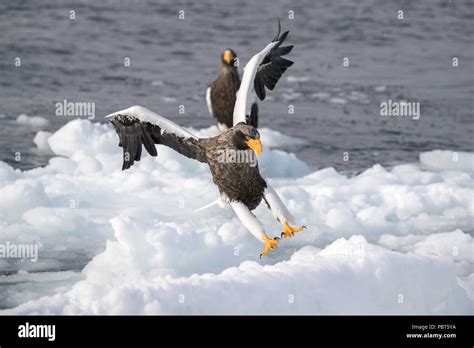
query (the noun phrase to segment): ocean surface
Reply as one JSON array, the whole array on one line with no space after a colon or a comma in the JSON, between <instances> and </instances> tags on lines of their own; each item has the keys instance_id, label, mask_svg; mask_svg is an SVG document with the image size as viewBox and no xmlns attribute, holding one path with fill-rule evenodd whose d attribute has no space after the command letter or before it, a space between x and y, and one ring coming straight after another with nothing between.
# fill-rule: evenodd
<instances>
[{"instance_id":1,"label":"ocean surface","mask_svg":"<svg viewBox=\"0 0 474 348\"><path fill-rule=\"evenodd\" d=\"M398 1L366 0L160 1L116 0L94 1L14 1L0 0L0 160L16 168L27 170L47 165L50 157L39 152L32 140L40 129L52 133L75 117L56 116L56 103L69 102L95 103L95 122L105 122L104 115L134 105L142 105L186 127L205 128L215 124L205 104L206 87L217 77L221 52L228 46L236 51L243 65L276 35L278 17L284 30L291 30L287 43L295 46L288 58L296 62L260 106L260 125L304 141L304 145L282 145L281 150L294 153L314 170L329 167L352 176L378 163L388 167L398 164L416 162L420 153L436 149L473 152L474 68L474 2L470 0L416 0ZM0 224L11 232L0 234L1 239L41 236L43 265L17 274L17 268L0 272L0 309L11 308L21 303L66 289L83 277L80 271L96 255L104 251L106 240L113 239L114 231L108 219L128 210L134 200L143 199L141 194L131 197L120 195L107 187L110 177L94 177L78 182L59 176L44 183L48 196L75 194L84 199L87 220L82 219L80 209L70 218L62 216L61 196L44 212L54 219L48 221L41 210L30 216L40 228L30 230L20 211L40 207L20 190L12 201L11 216L1 215ZM431 197L433 210L420 212L422 221L410 231L416 234L431 234L459 229L473 236L472 226L451 215L469 211L462 203L470 190L462 180L453 184L445 177L445 190L436 189L441 205L451 203L453 210L439 208L436 199L407 185L399 188L402 197L405 192L415 194L414 203ZM371 235L371 228L352 229L355 217L344 214L345 201L360 200L358 189L317 200L316 185L311 195L295 188L302 206L308 209L308 224L316 232L329 230L331 239L356 233ZM381 117L381 103L391 101L420 103L420 117ZM189 261L192 272L200 272L211 265L226 266L225 257L210 250L207 258ZM204 231L229 222L225 212L195 224ZM21 114L44 117L49 124L40 128L16 120ZM164 199L149 200L144 209L160 203L164 212L174 209L172 198ZM204 246L199 233L192 243L179 243L179 250L193 252L197 242ZM388 232L397 223L404 226L406 220L388 212ZM333 230L327 228L326 222L342 217L345 222ZM412 199L396 203L404 214L403 203L411 207ZM369 174L377 185L382 185L375 171ZM181 253L170 265L179 269ZM456 201L447 192L451 190L461 196ZM152 191L145 185L142 193L145 198ZM376 219L378 215L366 212L364 216ZM54 221L65 222L67 226L54 226ZM197 184L186 190L191 196ZM189 228L177 217L176 224ZM330 240L318 239L321 247ZM344 58L348 58L349 66L343 66ZM170 180L168 194L174 191ZM169 242L165 246L171 250L175 247ZM458 66L453 67L453 58L457 58ZM431 214L425 223L422 215ZM108 273L105 266L97 272Z\"/></svg>"},{"instance_id":2,"label":"ocean surface","mask_svg":"<svg viewBox=\"0 0 474 348\"><path fill-rule=\"evenodd\" d=\"M304 1L135 1L129 0L99 1L0 1L0 159L21 170L47 165L49 158L38 153L32 140L39 129L18 124L16 118L21 114L44 117L50 121L45 130L52 132L73 118L55 116L55 103L64 101L95 103L95 122L104 122L103 115L133 105L142 105L184 126L207 127L215 123L208 113L204 98L207 85L216 78L221 51L228 47L234 48L243 64L275 35L278 16L284 29L291 30L288 43L296 46L289 57L295 62L266 101L260 104L260 125L306 141L305 145L283 150L294 152L314 169L331 166L342 172L357 172L378 163L386 166L416 161L420 152L436 149L473 150L474 42L474 2L457 0L379 1L372 0ZM420 119L410 117L381 117L380 103L390 100L420 102ZM453 67L452 57L458 57L459 67ZM343 57L349 58L349 67L343 67ZM185 114L178 113L180 104L185 106ZM14 160L16 152L21 152L21 161ZM21 58L21 66L15 66L15 58ZM294 115L288 112L290 105L294 107ZM399 19L399 10L403 10L403 19ZM127 57L131 66L123 64ZM76 19L70 19L73 10Z\"/></svg>"}]
</instances>

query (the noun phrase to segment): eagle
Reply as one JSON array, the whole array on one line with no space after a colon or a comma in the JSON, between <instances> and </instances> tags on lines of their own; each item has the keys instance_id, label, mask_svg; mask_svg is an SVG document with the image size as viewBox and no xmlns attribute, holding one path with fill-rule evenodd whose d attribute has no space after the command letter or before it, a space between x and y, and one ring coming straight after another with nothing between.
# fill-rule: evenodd
<instances>
[{"instance_id":1,"label":"eagle","mask_svg":"<svg viewBox=\"0 0 474 348\"><path fill-rule=\"evenodd\" d=\"M227 48L221 55L221 66L218 77L207 89L206 94L206 101L209 112L218 122L218 127L221 131L225 131L233 126L233 113L236 100L236 95L240 87L241 82L237 68L238 64L237 55L231 48ZM273 90L279 79L277 70L274 74L268 73L264 75L267 80L265 82L261 79L255 80L255 89L256 95L262 102L265 98L265 93L264 84L268 89ZM247 114L250 117L248 121L253 127L258 128L258 113L259 111L254 92L250 94L251 99L253 100L249 101L250 108ZM281 57L291 52L294 46L286 46L284 47L278 47L278 55L281 59L279 63L279 68L285 69L293 65L292 61L285 59ZM280 38L282 43L286 38L289 32L285 32ZM262 70L271 66L265 66L269 61L262 61ZM279 33L281 28L279 20ZM276 70L276 66L272 66L272 68Z\"/></svg>"},{"instance_id":2,"label":"eagle","mask_svg":"<svg viewBox=\"0 0 474 348\"><path fill-rule=\"evenodd\" d=\"M119 145L123 150L123 160L122 171L130 168L135 162L140 160L143 146L151 156L157 156L156 144L166 145L184 156L208 164L214 182L219 190L221 199L231 207L240 221L258 239L266 245L259 257L267 255L270 250L275 250L281 238L290 238L307 227L303 226L297 227L295 220L276 192L261 175L255 155L260 156L263 149L258 130L250 123L249 104L251 94L255 92L260 99L264 101L266 93L265 88L272 90L283 74L292 63L281 56L289 52L288 47L280 47L290 31L287 31L280 35L280 23L278 33L265 48L251 58L244 68L244 73L237 94L233 111L232 126L217 136L209 138L200 138L166 118L155 113L144 107L135 106L107 115L119 137ZM284 227L280 237L270 237L262 224L252 212L260 204L263 199L273 215Z\"/></svg>"},{"instance_id":3,"label":"eagle","mask_svg":"<svg viewBox=\"0 0 474 348\"><path fill-rule=\"evenodd\" d=\"M237 54L231 48L227 48L221 55L221 65L217 79L207 88L206 95L206 101L209 112L217 121L219 130L223 132L233 126L233 111L236 99L236 95L240 87L241 82L237 66ZM251 104L250 115L250 124L257 129L258 125L258 104L254 100Z\"/></svg>"}]
</instances>

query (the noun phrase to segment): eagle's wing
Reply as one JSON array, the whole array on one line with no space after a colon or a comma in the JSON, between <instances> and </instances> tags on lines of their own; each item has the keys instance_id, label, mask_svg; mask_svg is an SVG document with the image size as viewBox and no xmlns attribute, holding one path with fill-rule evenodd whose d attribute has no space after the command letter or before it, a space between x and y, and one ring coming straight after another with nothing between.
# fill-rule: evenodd
<instances>
[{"instance_id":1,"label":"eagle's wing","mask_svg":"<svg viewBox=\"0 0 474 348\"><path fill-rule=\"evenodd\" d=\"M206 101L209 112L211 116L214 116L213 109L212 109L211 92L211 87L209 86L206 91Z\"/></svg>"},{"instance_id":2,"label":"eagle's wing","mask_svg":"<svg viewBox=\"0 0 474 348\"><path fill-rule=\"evenodd\" d=\"M243 122L247 123L247 118L249 107L251 103L250 99L255 92L260 100L264 100L266 96L265 87L273 91L276 84L283 74L294 62L281 57L287 54L292 50L293 46L280 47L288 35L289 30L280 35L280 21L278 33L272 41L261 51L252 57L244 68L244 72L241 84L237 96L233 114L233 125Z\"/></svg>"},{"instance_id":3,"label":"eagle's wing","mask_svg":"<svg viewBox=\"0 0 474 348\"><path fill-rule=\"evenodd\" d=\"M111 118L111 122L115 129L120 139L119 146L123 148L123 163L122 170L130 168L135 162L140 160L143 146L151 156L157 156L157 150L154 144L161 144L169 147L189 158L195 159L201 162L206 162L206 156L198 138L183 128L162 116L158 115L143 107L139 106L134 106L111 114L105 117Z\"/></svg>"}]
</instances>

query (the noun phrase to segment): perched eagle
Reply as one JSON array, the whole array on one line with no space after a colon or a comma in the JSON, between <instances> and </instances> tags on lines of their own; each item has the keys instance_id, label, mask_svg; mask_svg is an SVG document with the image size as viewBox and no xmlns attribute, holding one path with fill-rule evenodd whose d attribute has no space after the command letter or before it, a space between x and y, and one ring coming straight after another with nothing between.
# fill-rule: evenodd
<instances>
[{"instance_id":1,"label":"perched eagle","mask_svg":"<svg viewBox=\"0 0 474 348\"><path fill-rule=\"evenodd\" d=\"M237 55L232 49L228 48L221 54L221 66L218 77L207 89L206 94L206 101L209 112L217 121L219 130L223 132L233 126L233 111L236 99L236 94L239 90L241 81L237 67ZM254 100L251 104L250 115L250 124L257 129L258 125L258 104Z\"/></svg>"},{"instance_id":2,"label":"perched eagle","mask_svg":"<svg viewBox=\"0 0 474 348\"><path fill-rule=\"evenodd\" d=\"M233 112L236 100L236 95L240 87L241 82L237 66L237 55L232 49L228 48L221 54L221 66L218 77L207 89L206 94L206 101L209 112L218 122L218 126L221 131L225 131L233 126ZM260 68L264 70L266 66L269 70L265 75L265 79L255 80L255 90L259 99L264 101L265 95L264 85L271 90L273 90L282 72L292 65L293 62L280 57L287 54L292 50L293 46L288 46L284 47L278 47L278 52L273 53L281 58L278 66L265 65L270 61L271 57L267 57L268 61L263 61ZM248 123L257 129L258 125L258 105L253 93L250 94L253 100L249 101L250 109L246 112L249 118ZM287 32L280 37L280 44L285 40ZM273 57L274 61L277 58Z\"/></svg>"},{"instance_id":3,"label":"perched eagle","mask_svg":"<svg viewBox=\"0 0 474 348\"><path fill-rule=\"evenodd\" d=\"M265 247L260 256L264 256L278 245L280 238L272 238L268 236L262 224L251 211L257 207L263 199L279 222L283 224L284 230L279 237L293 237L295 232L301 231L304 227L291 227L296 225L294 219L275 191L261 176L257 162L251 160L254 154L260 155L262 148L259 134L256 128L247 123L247 108L249 96L254 90L262 101L265 97L265 88L273 89L276 83L291 63L280 56L289 52L288 47L279 47L287 36L288 31L280 35L280 29L277 36L261 51L250 59L245 68L243 78L238 91L233 114L233 126L216 137L208 138L199 138L173 122L141 106L135 106L108 115L120 139L119 146L123 148L123 170L130 168L135 162L141 160L142 144L151 156L157 156L156 143L168 146L181 154L209 165L213 180L221 194L221 199L230 205L241 222L255 237L265 243ZM222 157L222 153L245 154L246 161L235 161L236 156Z\"/></svg>"}]
</instances>

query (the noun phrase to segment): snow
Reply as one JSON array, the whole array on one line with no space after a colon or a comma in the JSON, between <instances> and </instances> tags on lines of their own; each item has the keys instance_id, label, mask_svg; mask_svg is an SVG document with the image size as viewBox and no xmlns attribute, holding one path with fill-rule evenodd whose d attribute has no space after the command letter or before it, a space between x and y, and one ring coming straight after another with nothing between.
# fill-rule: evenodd
<instances>
[{"instance_id":1,"label":"snow","mask_svg":"<svg viewBox=\"0 0 474 348\"><path fill-rule=\"evenodd\" d=\"M16 120L18 124L23 125L25 125L36 128L44 128L48 126L49 124L49 120L39 116L30 116L23 114L22 114L18 116Z\"/></svg>"},{"instance_id":2,"label":"snow","mask_svg":"<svg viewBox=\"0 0 474 348\"><path fill-rule=\"evenodd\" d=\"M343 98L339 97L334 97L330 99L330 102L336 104L346 104L347 102L348 101Z\"/></svg>"},{"instance_id":3,"label":"snow","mask_svg":"<svg viewBox=\"0 0 474 348\"><path fill-rule=\"evenodd\" d=\"M310 80L310 77L308 76L291 76L291 75L287 77L287 81L291 83L295 83L306 82Z\"/></svg>"},{"instance_id":4,"label":"snow","mask_svg":"<svg viewBox=\"0 0 474 348\"><path fill-rule=\"evenodd\" d=\"M0 259L0 268L2 285L10 286L7 296L0 295L0 301L10 308L0 314L108 314L237 314L474 314L474 244L472 236L474 211L474 182L470 162L474 154L448 151L420 153L420 163L404 164L388 169L377 164L354 177L345 176L330 168L313 171L293 154L272 147L284 139L295 145L299 141L269 129L261 129L264 152L260 166L299 224L309 227L294 238L282 240L275 252L260 260L262 245L238 221L231 209L215 206L193 213L219 197L207 166L179 155L170 149L159 145L156 159L147 155L128 171L121 172L122 156L117 137L111 126L79 119L70 122L51 135L45 135L39 143L48 145L55 155L46 167L21 172L0 161L0 243L36 243L40 244L38 261ZM254 212L271 236L278 236L283 228L262 203ZM216 128L191 131L200 136L211 136Z\"/></svg>"},{"instance_id":5,"label":"snow","mask_svg":"<svg viewBox=\"0 0 474 348\"><path fill-rule=\"evenodd\" d=\"M465 152L434 150L436 151L425 152L420 155L420 162L433 169L440 170L458 170L463 171L474 172L474 154Z\"/></svg>"},{"instance_id":6,"label":"snow","mask_svg":"<svg viewBox=\"0 0 474 348\"><path fill-rule=\"evenodd\" d=\"M48 140L52 133L44 131L38 131L33 140L40 154L50 155L54 154L49 145Z\"/></svg>"},{"instance_id":7,"label":"snow","mask_svg":"<svg viewBox=\"0 0 474 348\"><path fill-rule=\"evenodd\" d=\"M369 243L361 236L354 236L349 239L339 239L322 250L312 246L306 246L293 253L289 259L272 265L262 265L254 261L245 261L216 274L208 273L179 277L154 272L154 267L164 263L160 256L155 260L153 256L160 253L161 243L155 240L147 241L150 232L134 237L130 229L132 222L123 217L112 221L116 229L116 241L108 243L106 250L92 261L84 271L85 280L78 282L67 292L24 304L10 312L22 314L38 313L47 314L109 313L168 314L254 314L258 313L287 314L347 314L366 313L381 314L430 313L470 313L472 302L456 279L453 262L446 258L438 258L395 252Z\"/></svg>"}]
</instances>

